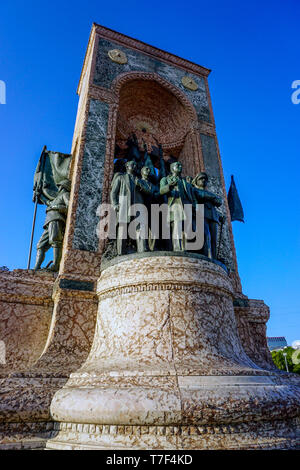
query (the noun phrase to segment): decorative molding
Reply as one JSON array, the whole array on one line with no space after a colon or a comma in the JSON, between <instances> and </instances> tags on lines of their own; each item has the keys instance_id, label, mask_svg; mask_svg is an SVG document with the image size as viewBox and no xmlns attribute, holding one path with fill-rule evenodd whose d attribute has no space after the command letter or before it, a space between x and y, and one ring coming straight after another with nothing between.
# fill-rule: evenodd
<instances>
[{"instance_id":1,"label":"decorative molding","mask_svg":"<svg viewBox=\"0 0 300 470\"><path fill-rule=\"evenodd\" d=\"M188 281L179 283L168 281L164 282L151 283L147 282L117 287L113 287L97 293L97 294L101 300L115 296L119 296L121 295L141 292L158 291L163 291L182 290L190 292L200 291L213 292L217 295L221 296L224 295L232 295L231 291L217 285L215 286L212 285L208 286L207 283L195 282L192 283Z\"/></svg>"},{"instance_id":2,"label":"decorative molding","mask_svg":"<svg viewBox=\"0 0 300 470\"><path fill-rule=\"evenodd\" d=\"M198 435L200 434L213 433L217 430L221 431L220 427L192 426L149 426L127 425L104 425L88 424L66 423L54 423L54 431L71 432L84 433L102 435L116 435L139 436L147 434L158 436ZM222 429L226 427L227 433L232 426L222 426Z\"/></svg>"},{"instance_id":3,"label":"decorative molding","mask_svg":"<svg viewBox=\"0 0 300 470\"><path fill-rule=\"evenodd\" d=\"M182 426L183 425L176 426L150 425L146 426L134 425L112 425L68 423L63 422L59 423L54 423L54 431L64 434L73 433L80 433L96 435L110 435L114 436L118 435L135 436L149 435L156 436L193 436L210 434L221 435L249 433L258 430L258 422L252 421L253 422L230 424L224 424L217 426L198 425ZM259 425L265 432L282 429L286 429L287 423L296 429L299 424L299 418L294 418L287 420L275 420L271 422L260 422Z\"/></svg>"},{"instance_id":4,"label":"decorative molding","mask_svg":"<svg viewBox=\"0 0 300 470\"><path fill-rule=\"evenodd\" d=\"M53 301L51 297L45 298L32 295L16 294L4 293L0 293L0 300L1 302L18 304L31 305L38 305L43 306L52 305Z\"/></svg>"},{"instance_id":5,"label":"decorative molding","mask_svg":"<svg viewBox=\"0 0 300 470\"><path fill-rule=\"evenodd\" d=\"M163 61L169 64L183 69L191 73L194 73L203 77L206 77L210 74L211 70L197 64L186 59L181 58L175 55L145 43L139 40L130 37L125 35L118 32L94 23L93 25L93 29L99 37L106 39L111 40L120 44L131 48L150 56Z\"/></svg>"},{"instance_id":6,"label":"decorative molding","mask_svg":"<svg viewBox=\"0 0 300 470\"><path fill-rule=\"evenodd\" d=\"M3 280L8 280L12 282L22 283L31 285L34 284L41 284L43 287L46 284L50 285L54 283L56 276L57 278L57 273L53 273L49 271L44 270L34 271L33 269L27 270L19 269L15 269L17 270L5 272L5 271L0 272L0 282Z\"/></svg>"},{"instance_id":7,"label":"decorative molding","mask_svg":"<svg viewBox=\"0 0 300 470\"><path fill-rule=\"evenodd\" d=\"M252 299L242 300L244 299L234 299L234 306L235 314L246 319L247 322L252 323L265 323L269 320L270 314L270 310L268 306L262 300Z\"/></svg>"}]
</instances>

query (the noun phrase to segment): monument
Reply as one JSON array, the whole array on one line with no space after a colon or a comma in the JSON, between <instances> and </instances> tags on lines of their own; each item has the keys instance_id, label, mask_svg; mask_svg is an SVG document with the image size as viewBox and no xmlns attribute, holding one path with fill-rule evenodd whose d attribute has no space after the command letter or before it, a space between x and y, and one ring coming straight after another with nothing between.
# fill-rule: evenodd
<instances>
[{"instance_id":1,"label":"monument","mask_svg":"<svg viewBox=\"0 0 300 470\"><path fill-rule=\"evenodd\" d=\"M48 206L35 269L0 272L1 317L0 340L5 341L7 361L1 372L0 436L2 448L101 449L289 449L299 446L300 379L294 375L278 371L273 363L267 346L266 331L269 309L263 301L250 299L243 293L239 276L230 216L207 79L210 71L201 66L101 26L93 24L78 90L79 102L71 153L67 155L45 150L36 173L34 200ZM114 216L109 221L115 227L116 239L101 236L102 208L111 203ZM185 205L190 205L192 233L203 230L203 245L194 250L188 244ZM134 204L146 207L148 217L140 214L133 241L125 236L133 219L130 207ZM171 228L169 237L162 236L164 226L155 231L153 206L166 205L167 215L159 218ZM52 246L54 262L42 269L43 253ZM199 204L202 208L202 219L197 217Z\"/></svg>"}]
</instances>

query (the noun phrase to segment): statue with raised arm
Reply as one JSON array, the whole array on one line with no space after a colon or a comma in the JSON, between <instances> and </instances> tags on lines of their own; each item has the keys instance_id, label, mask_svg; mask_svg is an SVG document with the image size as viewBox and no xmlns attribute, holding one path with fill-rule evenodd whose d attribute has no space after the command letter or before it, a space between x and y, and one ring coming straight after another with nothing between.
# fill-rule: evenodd
<instances>
[{"instance_id":1,"label":"statue with raised arm","mask_svg":"<svg viewBox=\"0 0 300 470\"><path fill-rule=\"evenodd\" d=\"M218 225L224 222L224 218L216 209L216 207L220 207L223 201L215 194L206 190L206 188L208 181L208 176L206 172L201 172L193 179L194 195L197 203L204 204L204 241L203 254L212 259L217 259L217 247Z\"/></svg>"},{"instance_id":2,"label":"statue with raised arm","mask_svg":"<svg viewBox=\"0 0 300 470\"><path fill-rule=\"evenodd\" d=\"M152 146L152 150L150 154L148 153L147 146L143 139L144 149L144 166L150 167L149 180L154 184L158 184L161 179L166 176L166 172L165 163L163 157L163 152L162 145L155 139L157 143L158 147ZM158 168L155 167L153 160L158 163Z\"/></svg>"},{"instance_id":3,"label":"statue with raised arm","mask_svg":"<svg viewBox=\"0 0 300 470\"><path fill-rule=\"evenodd\" d=\"M133 161L136 163L137 169L136 167L136 172L139 173L143 165L143 160L142 155L139 149L138 139L134 133L131 133L126 142L127 148L127 161Z\"/></svg>"},{"instance_id":4,"label":"statue with raised arm","mask_svg":"<svg viewBox=\"0 0 300 470\"><path fill-rule=\"evenodd\" d=\"M162 178L167 176L167 173L165 163L163 156L163 151L161 143L160 144L156 138L155 138L157 145L157 147L152 146L152 154L156 156L158 159L158 167L157 180L155 181L159 182Z\"/></svg>"},{"instance_id":5,"label":"statue with raised arm","mask_svg":"<svg viewBox=\"0 0 300 470\"><path fill-rule=\"evenodd\" d=\"M43 226L44 231L37 245L37 252L36 263L34 269L35 270L41 269L41 266L45 258L45 254L51 246L53 249L53 263L49 269L54 272L58 271L62 255L62 247L65 229L70 194L71 184L69 179L65 179L57 184L58 188L58 192L56 196L52 201L47 200L46 218Z\"/></svg>"}]
</instances>

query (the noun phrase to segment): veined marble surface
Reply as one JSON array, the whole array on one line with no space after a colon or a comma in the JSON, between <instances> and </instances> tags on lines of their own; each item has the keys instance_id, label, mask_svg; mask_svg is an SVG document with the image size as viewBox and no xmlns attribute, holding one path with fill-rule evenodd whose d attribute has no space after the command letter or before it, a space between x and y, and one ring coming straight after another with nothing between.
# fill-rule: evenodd
<instances>
[{"instance_id":1,"label":"veined marble surface","mask_svg":"<svg viewBox=\"0 0 300 470\"><path fill-rule=\"evenodd\" d=\"M97 225L99 221L99 216L97 216L97 210L102 201L102 190L104 170L106 146L106 137L109 108L109 104L97 100L91 99L86 134L86 141L81 175L75 226L73 241L73 248L78 250L97 251L98 247L98 238L96 232Z\"/></svg>"},{"instance_id":2,"label":"veined marble surface","mask_svg":"<svg viewBox=\"0 0 300 470\"><path fill-rule=\"evenodd\" d=\"M273 374L258 367L244 352L239 338L233 309L231 280L227 273L219 266L201 259L166 256L124 261L104 269L98 283L97 292L99 299L97 323L93 345L86 363L71 376L65 386L55 394L51 404L52 419L60 422L57 436L47 442L47 448L105 448L154 449L181 448L200 449L210 445L212 449L222 448L222 437L226 448L249 448L253 446L289 448L297 444L296 423L289 425L299 415L300 393L293 384L273 382ZM190 436L185 442L177 436ZM147 434L147 439L143 441L142 433Z\"/></svg>"}]
</instances>

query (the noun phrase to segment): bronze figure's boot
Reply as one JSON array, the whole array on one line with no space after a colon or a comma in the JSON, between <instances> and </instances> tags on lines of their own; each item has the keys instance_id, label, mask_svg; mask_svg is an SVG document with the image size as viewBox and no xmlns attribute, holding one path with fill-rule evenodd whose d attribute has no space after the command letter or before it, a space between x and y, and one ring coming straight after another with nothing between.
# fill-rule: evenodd
<instances>
[{"instance_id":1,"label":"bronze figure's boot","mask_svg":"<svg viewBox=\"0 0 300 470\"><path fill-rule=\"evenodd\" d=\"M45 258L45 253L42 249L38 249L37 251L36 262L34 269L35 270L41 269L41 266Z\"/></svg>"},{"instance_id":2,"label":"bronze figure's boot","mask_svg":"<svg viewBox=\"0 0 300 470\"><path fill-rule=\"evenodd\" d=\"M53 247L53 264L50 268L51 271L57 272L59 269L61 259L62 255L62 247Z\"/></svg>"}]
</instances>

